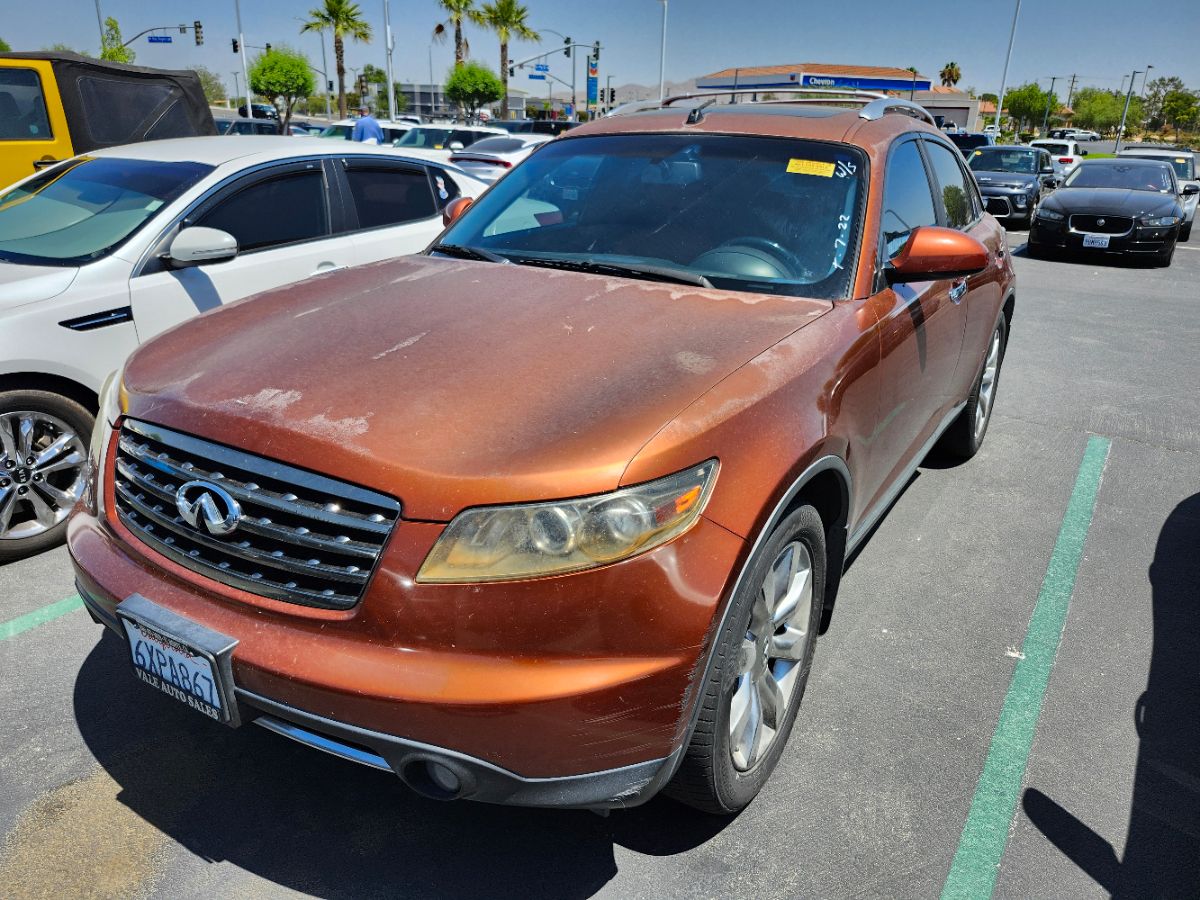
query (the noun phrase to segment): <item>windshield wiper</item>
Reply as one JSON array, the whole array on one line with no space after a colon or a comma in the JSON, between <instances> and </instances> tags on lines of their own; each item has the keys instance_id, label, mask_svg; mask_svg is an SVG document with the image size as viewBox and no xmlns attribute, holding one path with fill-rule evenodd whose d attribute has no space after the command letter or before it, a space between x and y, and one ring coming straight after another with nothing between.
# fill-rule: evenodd
<instances>
[{"instance_id":1,"label":"windshield wiper","mask_svg":"<svg viewBox=\"0 0 1200 900\"><path fill-rule=\"evenodd\" d=\"M458 258L506 264L511 263L509 259L484 248L454 244L438 243L429 249L435 252Z\"/></svg>"},{"instance_id":2,"label":"windshield wiper","mask_svg":"<svg viewBox=\"0 0 1200 900\"><path fill-rule=\"evenodd\" d=\"M590 259L578 260L550 259L546 258L521 256L511 260L519 264L586 272L598 274L612 274L674 283L687 284L713 289L714 285L704 276L684 268L666 265L622 263Z\"/></svg>"}]
</instances>

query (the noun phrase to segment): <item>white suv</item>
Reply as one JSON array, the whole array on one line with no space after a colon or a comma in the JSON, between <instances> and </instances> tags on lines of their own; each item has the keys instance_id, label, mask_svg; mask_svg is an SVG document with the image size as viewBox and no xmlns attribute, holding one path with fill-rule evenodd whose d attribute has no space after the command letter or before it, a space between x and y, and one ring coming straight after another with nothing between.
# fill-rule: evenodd
<instances>
[{"instance_id":1,"label":"white suv","mask_svg":"<svg viewBox=\"0 0 1200 900\"><path fill-rule=\"evenodd\" d=\"M1143 147L1123 147L1117 155L1161 160L1170 164L1174 170L1181 190L1189 184L1200 186L1200 172L1198 172L1194 154L1190 151L1169 147ZM1196 215L1200 194L1182 196L1181 201L1184 211L1184 222L1180 231L1179 240L1185 242L1189 240L1192 228Z\"/></svg>"},{"instance_id":2,"label":"white suv","mask_svg":"<svg viewBox=\"0 0 1200 900\"><path fill-rule=\"evenodd\" d=\"M1079 143L1074 139L1043 139L1030 141L1029 146L1044 149L1050 153L1054 166L1056 178L1059 184L1070 174L1083 158L1087 155L1087 151L1080 148Z\"/></svg>"},{"instance_id":3,"label":"white suv","mask_svg":"<svg viewBox=\"0 0 1200 900\"><path fill-rule=\"evenodd\" d=\"M487 185L458 170L429 161L405 159L393 149L310 138L248 136L243 138L207 137L147 142L92 152L44 170L0 193L0 562L37 552L61 540L68 512L84 491L86 452L101 384L143 340L221 304L327 272L423 250L443 228L442 209L455 197L480 195Z\"/></svg>"}]
</instances>

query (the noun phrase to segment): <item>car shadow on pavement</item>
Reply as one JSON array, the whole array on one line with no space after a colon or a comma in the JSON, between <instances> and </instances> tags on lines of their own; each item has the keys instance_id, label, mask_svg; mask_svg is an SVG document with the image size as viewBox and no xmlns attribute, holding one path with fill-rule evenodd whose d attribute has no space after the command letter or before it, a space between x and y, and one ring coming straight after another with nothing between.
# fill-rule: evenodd
<instances>
[{"instance_id":1,"label":"car shadow on pavement","mask_svg":"<svg viewBox=\"0 0 1200 900\"><path fill-rule=\"evenodd\" d=\"M1146 689L1137 702L1132 715L1140 742L1134 778L1129 826L1124 850L1119 859L1112 845L1052 798L1032 787L1024 792L1023 807L1030 820L1055 846L1114 897L1200 897L1200 668L1196 646L1200 625L1200 555L1196 552L1200 529L1200 493L1180 503L1168 517L1160 533L1149 573L1152 589L1153 646Z\"/></svg>"},{"instance_id":2,"label":"car shadow on pavement","mask_svg":"<svg viewBox=\"0 0 1200 900\"><path fill-rule=\"evenodd\" d=\"M322 897L590 897L617 874L614 844L648 855L671 855L694 848L718 834L731 820L699 814L660 796L641 808L614 812L603 818L589 812L506 808L462 801L444 803L423 798L406 789L397 777L327 756L249 724L235 730L213 723L134 680L123 641L107 632L83 663L75 685L74 708L79 729L93 756L122 788L116 799L194 855L211 862L226 861L278 885Z\"/></svg>"},{"instance_id":3,"label":"car shadow on pavement","mask_svg":"<svg viewBox=\"0 0 1200 900\"><path fill-rule=\"evenodd\" d=\"M1060 264L1067 264L1079 266L1097 266L1128 269L1156 268L1156 262L1153 256L1138 255L1126 253L1114 253L1050 250L1048 255L1043 261ZM1012 249L1012 255L1027 259L1036 259L1029 254L1027 242L1023 242Z\"/></svg>"}]
</instances>

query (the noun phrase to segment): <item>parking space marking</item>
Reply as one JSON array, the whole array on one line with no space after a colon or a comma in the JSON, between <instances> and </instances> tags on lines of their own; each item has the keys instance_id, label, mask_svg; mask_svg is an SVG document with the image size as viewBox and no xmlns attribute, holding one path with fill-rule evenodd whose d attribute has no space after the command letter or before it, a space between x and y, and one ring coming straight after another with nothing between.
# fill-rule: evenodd
<instances>
[{"instance_id":1,"label":"parking space marking","mask_svg":"<svg viewBox=\"0 0 1200 900\"><path fill-rule=\"evenodd\" d=\"M75 595L0 624L0 640L5 640L53 620L82 607L83 603L79 596Z\"/></svg>"},{"instance_id":2,"label":"parking space marking","mask_svg":"<svg viewBox=\"0 0 1200 900\"><path fill-rule=\"evenodd\" d=\"M958 846L941 895L943 900L991 898L1050 676L1057 653L1111 443L1107 437L1090 436L1027 631L994 734Z\"/></svg>"}]
</instances>

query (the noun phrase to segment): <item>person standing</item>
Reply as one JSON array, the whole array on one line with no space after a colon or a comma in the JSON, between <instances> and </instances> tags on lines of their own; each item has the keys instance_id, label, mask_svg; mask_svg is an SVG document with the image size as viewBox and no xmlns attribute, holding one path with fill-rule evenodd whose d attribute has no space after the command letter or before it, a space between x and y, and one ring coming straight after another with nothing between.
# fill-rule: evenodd
<instances>
[{"instance_id":1,"label":"person standing","mask_svg":"<svg viewBox=\"0 0 1200 900\"><path fill-rule=\"evenodd\" d=\"M379 144L383 143L384 135L382 129L378 121L371 115L369 106L364 104L359 107L360 115L355 124L350 138L355 141Z\"/></svg>"}]
</instances>

